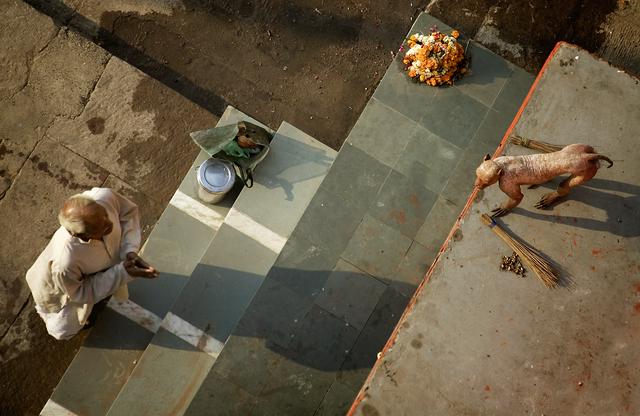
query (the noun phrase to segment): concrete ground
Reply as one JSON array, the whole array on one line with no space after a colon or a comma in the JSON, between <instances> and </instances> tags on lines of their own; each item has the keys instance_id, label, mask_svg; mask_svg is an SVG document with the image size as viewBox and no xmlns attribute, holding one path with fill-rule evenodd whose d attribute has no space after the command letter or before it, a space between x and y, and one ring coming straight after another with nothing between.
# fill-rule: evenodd
<instances>
[{"instance_id":1,"label":"concrete ground","mask_svg":"<svg viewBox=\"0 0 640 416\"><path fill-rule=\"evenodd\" d=\"M1 359L0 412L29 415L41 407L80 343L81 337L63 344L51 341L35 314L22 277L55 228L55 209L66 196L86 188L105 184L125 191L142 206L146 225L151 227L184 173L183 160L192 160L190 148L180 132L213 124L228 102L274 127L284 119L337 149L347 135L384 72L417 11L427 6L426 1L394 0L391 4L379 2L286 2L277 0L209 3L192 0L141 1L31 0L27 2L44 13L36 13L20 0L2 0L0 58L4 75L0 81L0 265ZM427 4L431 13L477 37L484 44L535 72L555 41L566 38L584 45L631 72L638 73L638 1L607 2L607 7L597 8L601 1L572 2L572 9L557 2L535 1L511 6L495 1L434 1ZM129 78L118 79L129 68L116 58L122 58L165 85L168 89L138 73ZM87 107L95 94L105 107ZM525 25L519 15L527 11L532 23ZM162 174L155 183L148 179L160 170ZM117 84L101 86L99 79ZM84 40L92 39L107 51ZM544 20L543 29L534 24Z\"/></svg>"},{"instance_id":2,"label":"concrete ground","mask_svg":"<svg viewBox=\"0 0 640 416\"><path fill-rule=\"evenodd\" d=\"M640 2L636 0L568 0L564 1L528 0L432 0L428 6L426 11L453 27L458 27L488 48L531 72L537 73L557 41L565 41L576 44L637 76L640 74Z\"/></svg>"},{"instance_id":3,"label":"concrete ground","mask_svg":"<svg viewBox=\"0 0 640 416\"><path fill-rule=\"evenodd\" d=\"M337 150L347 136L418 12L424 10L452 27L456 27L505 58L533 73L537 72L557 41L563 40L575 43L636 74L640 73L640 2L636 0L574 0L559 2L543 0L444 0L340 1L230 0L211 2L199 0L145 0L134 2L123 0L25 0L30 4L99 43L108 50L201 105L219 117L228 103L275 128L286 120Z\"/></svg>"},{"instance_id":4,"label":"concrete ground","mask_svg":"<svg viewBox=\"0 0 640 416\"><path fill-rule=\"evenodd\" d=\"M36 312L23 276L57 227L56 211L68 196L95 186L113 187L136 201L141 209L145 236L149 232L198 150L189 143L188 130L207 127L217 122L215 116L73 32L57 26L53 20L37 12L22 1L4 3L0 11L2 22L1 37L12 41L2 43L2 61L7 63L7 69L0 85L0 171L3 187L0 191L0 294L0 355L1 359L0 414L37 414L71 359L85 334L66 342L57 342L47 334Z\"/></svg>"},{"instance_id":5,"label":"concrete ground","mask_svg":"<svg viewBox=\"0 0 640 416\"><path fill-rule=\"evenodd\" d=\"M561 46L542 76L511 134L565 145L585 141L615 161L611 170L602 166L594 179L576 189L549 210L538 210L532 206L559 183L558 178L536 189L523 189L524 200L513 212L498 220L500 226L535 247L554 262L560 273L560 287L550 291L530 269L525 279L499 269L501 256L513 253L479 218L497 205L506 197L495 185L469 197L467 214L407 311L369 380L360 392L360 403L353 410L353 415L424 415L424 408L437 415L640 415L640 351L637 347L640 325L640 173L636 164L640 154L636 138L640 130L639 79L623 74L572 45ZM509 155L529 154L533 151L510 145L504 152Z\"/></svg>"}]
</instances>

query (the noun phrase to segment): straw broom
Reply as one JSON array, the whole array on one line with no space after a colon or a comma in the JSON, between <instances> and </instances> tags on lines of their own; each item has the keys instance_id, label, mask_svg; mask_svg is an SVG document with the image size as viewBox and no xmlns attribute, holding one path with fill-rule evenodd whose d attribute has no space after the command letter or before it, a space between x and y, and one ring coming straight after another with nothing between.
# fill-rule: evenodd
<instances>
[{"instance_id":1,"label":"straw broom","mask_svg":"<svg viewBox=\"0 0 640 416\"><path fill-rule=\"evenodd\" d=\"M531 139L527 139L517 135L509 137L509 141L513 144L521 146L540 151L545 153L549 153L559 151L565 146L561 146L548 143Z\"/></svg>"},{"instance_id":2,"label":"straw broom","mask_svg":"<svg viewBox=\"0 0 640 416\"><path fill-rule=\"evenodd\" d=\"M507 245L513 249L518 255L538 276L543 283L549 288L555 287L559 281L559 277L557 272L548 261L544 259L542 255L534 248L521 241L511 236L503 229L487 214L482 214L481 218L484 224L488 225L496 235L498 235Z\"/></svg>"}]
</instances>

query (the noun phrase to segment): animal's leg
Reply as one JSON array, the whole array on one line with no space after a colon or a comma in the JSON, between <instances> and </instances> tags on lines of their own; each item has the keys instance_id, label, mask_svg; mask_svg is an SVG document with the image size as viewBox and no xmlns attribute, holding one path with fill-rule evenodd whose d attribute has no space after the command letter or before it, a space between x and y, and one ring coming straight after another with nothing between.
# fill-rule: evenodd
<instances>
[{"instance_id":1,"label":"animal's leg","mask_svg":"<svg viewBox=\"0 0 640 416\"><path fill-rule=\"evenodd\" d=\"M556 191L544 195L535 206L536 208L541 209L547 208L559 199L567 195L572 188L581 185L594 177L597 171L597 166L588 170L577 175L573 175L561 182Z\"/></svg>"},{"instance_id":2,"label":"animal's leg","mask_svg":"<svg viewBox=\"0 0 640 416\"><path fill-rule=\"evenodd\" d=\"M524 196L521 191L519 185L515 185L503 184L501 181L500 186L501 189L509 198L498 207L492 210L492 217L496 218L505 215L512 209L520 203Z\"/></svg>"}]
</instances>

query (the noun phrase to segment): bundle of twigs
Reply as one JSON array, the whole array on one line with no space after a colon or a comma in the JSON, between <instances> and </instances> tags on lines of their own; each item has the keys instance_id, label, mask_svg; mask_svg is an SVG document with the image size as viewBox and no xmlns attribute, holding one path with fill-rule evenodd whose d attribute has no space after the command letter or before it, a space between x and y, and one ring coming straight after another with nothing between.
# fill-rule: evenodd
<instances>
[{"instance_id":1,"label":"bundle of twigs","mask_svg":"<svg viewBox=\"0 0 640 416\"><path fill-rule=\"evenodd\" d=\"M482 214L482 221L492 229L494 233L498 236L517 253L520 258L537 274L540 279L547 287L552 288L558 284L559 278L557 271L553 267L536 249L517 239L511 236L503 229L487 214Z\"/></svg>"},{"instance_id":2,"label":"bundle of twigs","mask_svg":"<svg viewBox=\"0 0 640 416\"><path fill-rule=\"evenodd\" d=\"M564 146L555 145L550 143L524 138L517 135L509 137L509 141L513 144L525 147L547 153L555 152L561 150Z\"/></svg>"}]
</instances>

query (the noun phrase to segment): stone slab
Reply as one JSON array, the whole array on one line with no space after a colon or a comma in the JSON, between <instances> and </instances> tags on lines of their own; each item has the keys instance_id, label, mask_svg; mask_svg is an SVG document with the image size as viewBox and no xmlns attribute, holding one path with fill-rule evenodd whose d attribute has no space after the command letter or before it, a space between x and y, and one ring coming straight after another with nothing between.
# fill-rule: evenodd
<instances>
[{"instance_id":1,"label":"stone slab","mask_svg":"<svg viewBox=\"0 0 640 416\"><path fill-rule=\"evenodd\" d=\"M243 389L254 398L267 387L271 379L270 375L274 368L283 358L284 349L278 345L262 337L247 333L247 335L232 335L227 342L224 354L220 355L213 368L204 381L198 394L191 407L199 408L205 403L211 406L218 406L219 402L207 400L200 394L215 389L215 381L222 377ZM238 362L244 362L245 366L237 366Z\"/></svg>"},{"instance_id":2,"label":"stone slab","mask_svg":"<svg viewBox=\"0 0 640 416\"><path fill-rule=\"evenodd\" d=\"M60 120L50 128L49 135L75 152L90 159L162 204L168 202L175 190L163 185L166 183L177 183L182 179L198 152L197 147L192 145L189 132L209 127L215 123L215 117L203 109L119 59L112 56L82 113L73 120Z\"/></svg>"},{"instance_id":3,"label":"stone slab","mask_svg":"<svg viewBox=\"0 0 640 416\"><path fill-rule=\"evenodd\" d=\"M373 95L374 98L418 123L424 114L424 109L432 102L436 94L437 90L423 85L418 85L408 77L404 71L400 53L391 64Z\"/></svg>"},{"instance_id":4,"label":"stone slab","mask_svg":"<svg viewBox=\"0 0 640 416\"><path fill-rule=\"evenodd\" d=\"M531 271L524 280L502 273L497 266L500 257L512 251L480 221L479 214L493 208L504 196L496 187L489 188L473 203L457 234L442 257L394 336L393 347L385 352L352 414L422 414L426 406L436 414L451 415L469 411L502 415L531 412L550 414L634 414L640 407L634 388L638 383L638 349L632 347L639 323L637 287L640 241L638 191L640 183L639 171L628 167L628 161L640 157L632 132L640 131L640 119L635 102L639 100L638 80L618 71L578 48L564 44L557 49L512 133L566 145L585 140L613 159L621 158L611 169L601 169L593 180L571 192L567 198L544 212L531 207L549 188L524 189L525 198L518 208L499 221L509 232L521 237L561 266L562 287L549 291ZM505 154L526 154L532 151L508 145ZM573 102L571 112L558 110ZM609 118L600 116L603 107L608 109Z\"/></svg>"},{"instance_id":5,"label":"stone slab","mask_svg":"<svg viewBox=\"0 0 640 416\"><path fill-rule=\"evenodd\" d=\"M381 282L350 264L340 259L331 273L322 289L322 293L316 298L315 303L358 329L363 327L382 294L386 288L385 284Z\"/></svg>"},{"instance_id":6,"label":"stone slab","mask_svg":"<svg viewBox=\"0 0 640 416\"><path fill-rule=\"evenodd\" d=\"M354 145L379 161L391 167L395 166L399 158L410 139L413 132L418 125L412 120L406 117L379 101L374 97L368 103L348 137L348 142Z\"/></svg>"},{"instance_id":7,"label":"stone slab","mask_svg":"<svg viewBox=\"0 0 640 416\"><path fill-rule=\"evenodd\" d=\"M360 389L377 358L378 354L383 348L408 302L409 298L402 295L392 287L387 287L366 324L360 333L356 342L351 349L337 374L337 382L347 386L352 389Z\"/></svg>"},{"instance_id":8,"label":"stone slab","mask_svg":"<svg viewBox=\"0 0 640 416\"><path fill-rule=\"evenodd\" d=\"M130 298L137 304L161 317L168 312L172 303L186 283L208 245L215 234L215 230L205 226L197 220L169 204L162 214L143 250L142 256L160 271L160 276L152 281L142 280L135 280L129 284Z\"/></svg>"},{"instance_id":9,"label":"stone slab","mask_svg":"<svg viewBox=\"0 0 640 416\"><path fill-rule=\"evenodd\" d=\"M340 256L340 252L321 243L314 243L305 238L305 232L300 232L298 227L283 249L276 263L269 272L268 280L279 283L293 292L303 297L312 299L319 295Z\"/></svg>"},{"instance_id":10,"label":"stone slab","mask_svg":"<svg viewBox=\"0 0 640 416\"><path fill-rule=\"evenodd\" d=\"M260 337L282 348L287 348L291 341L293 332L300 320L304 318L313 305L313 299L299 294L274 279L267 277L245 311L232 335ZM240 362L234 362L234 366L239 366Z\"/></svg>"},{"instance_id":11,"label":"stone slab","mask_svg":"<svg viewBox=\"0 0 640 416\"><path fill-rule=\"evenodd\" d=\"M61 342L48 335L44 323L36 311L32 298L28 298L27 302L20 313L0 341L0 371L3 375L0 379L0 412L9 415L38 414L50 396L54 386L46 379L52 379L55 383L63 376L71 359L70 352L75 353L87 335L87 331L83 331L75 338L66 342ZM28 391L30 401L21 401ZM36 384L40 390L32 390ZM42 351L48 352L43 355Z\"/></svg>"},{"instance_id":12,"label":"stone slab","mask_svg":"<svg viewBox=\"0 0 640 416\"><path fill-rule=\"evenodd\" d=\"M248 304L262 283L264 277L278 255L230 226L223 224L179 295L171 307L172 312L216 339L223 342L228 338Z\"/></svg>"},{"instance_id":13,"label":"stone slab","mask_svg":"<svg viewBox=\"0 0 640 416\"><path fill-rule=\"evenodd\" d=\"M345 201L356 207L367 208L377 194L380 187L392 169L372 157L347 141L341 149L331 169L322 184L323 188L331 193L340 201Z\"/></svg>"},{"instance_id":14,"label":"stone slab","mask_svg":"<svg viewBox=\"0 0 640 416\"><path fill-rule=\"evenodd\" d=\"M420 126L417 126L393 169L409 178L414 182L437 194L441 192L445 185L450 174L461 157L463 150Z\"/></svg>"},{"instance_id":15,"label":"stone slab","mask_svg":"<svg viewBox=\"0 0 640 416\"><path fill-rule=\"evenodd\" d=\"M282 359L275 362L269 374L269 384L257 395L257 403L250 415L261 415L265 416L288 415L310 415L314 413L325 392L329 389L334 378L333 374L309 366L294 359Z\"/></svg>"},{"instance_id":16,"label":"stone slab","mask_svg":"<svg viewBox=\"0 0 640 416\"><path fill-rule=\"evenodd\" d=\"M361 223L355 231L349 243L342 256L348 262L384 282L388 282L401 260L409 249L412 240L393 228L381 222L370 215L366 215Z\"/></svg>"},{"instance_id":17,"label":"stone slab","mask_svg":"<svg viewBox=\"0 0 640 416\"><path fill-rule=\"evenodd\" d=\"M333 193L321 186L302 217L297 228L294 233L295 237L299 237L311 243L315 246L323 248L339 255L347 245L353 233L360 223L367 210L367 205L358 201L351 202L340 198ZM284 267L292 265L291 263L282 263ZM332 269L333 264L323 265ZM307 246L303 242L302 246Z\"/></svg>"},{"instance_id":18,"label":"stone slab","mask_svg":"<svg viewBox=\"0 0 640 416\"><path fill-rule=\"evenodd\" d=\"M420 121L421 124L440 137L460 147L465 147L469 142L487 113L489 108L461 90L456 88L439 88L436 94L436 99L432 100L428 107L424 109L424 114Z\"/></svg>"},{"instance_id":19,"label":"stone slab","mask_svg":"<svg viewBox=\"0 0 640 416\"><path fill-rule=\"evenodd\" d=\"M316 411L315 415L320 416L341 415L347 412L357 393L355 390L339 382L334 382L325 395L320 405Z\"/></svg>"},{"instance_id":20,"label":"stone slab","mask_svg":"<svg viewBox=\"0 0 640 416\"><path fill-rule=\"evenodd\" d=\"M396 171L392 170L382 186L377 196L368 211L370 215L411 239L415 237L417 231L424 222L438 195L421 185L419 180L414 180Z\"/></svg>"},{"instance_id":21,"label":"stone slab","mask_svg":"<svg viewBox=\"0 0 640 416\"><path fill-rule=\"evenodd\" d=\"M109 56L107 52L74 33L59 29L50 18L39 13L23 2L9 2L0 13L7 15L0 36L6 40L0 48L0 61L5 71L0 86L0 99L3 109L0 119L0 197L11 185L15 177L33 150L55 118L66 118L73 117L80 113L97 80L102 72ZM26 21L40 29L36 31L23 31Z\"/></svg>"},{"instance_id":22,"label":"stone slab","mask_svg":"<svg viewBox=\"0 0 640 416\"><path fill-rule=\"evenodd\" d=\"M220 374L210 371L184 415L203 415L213 413L223 416L246 415L250 414L256 404L256 399L243 389L239 387ZM214 409L210 403L218 403ZM232 397L235 400L227 400Z\"/></svg>"},{"instance_id":23,"label":"stone slab","mask_svg":"<svg viewBox=\"0 0 640 416\"><path fill-rule=\"evenodd\" d=\"M147 346L153 335L152 333L106 307L92 332L76 355L56 388L51 395L50 400L42 410L41 415L56 415L51 406L51 402L74 414L83 415L104 415L119 391L121 386L134 368L139 357ZM91 378L95 382L86 382ZM96 374L101 375L97 379Z\"/></svg>"},{"instance_id":24,"label":"stone slab","mask_svg":"<svg viewBox=\"0 0 640 416\"><path fill-rule=\"evenodd\" d=\"M359 329L344 322L344 320L325 310L318 305L314 305L293 329L291 342L287 348L291 355L292 359L299 362L305 366L330 373L333 378L358 337ZM301 398L292 398L292 400L300 400Z\"/></svg>"},{"instance_id":25,"label":"stone slab","mask_svg":"<svg viewBox=\"0 0 640 416\"><path fill-rule=\"evenodd\" d=\"M122 389L107 414L111 416L139 414L150 414L159 415L182 414L186 405L191 401L202 381L209 371L214 362L215 358L201 351L162 328L154 337L153 341L145 350L144 357L131 373L127 380L126 388ZM140 396L139 392L144 392L144 396Z\"/></svg>"},{"instance_id":26,"label":"stone slab","mask_svg":"<svg viewBox=\"0 0 640 416\"><path fill-rule=\"evenodd\" d=\"M505 84L510 78L513 72L512 66L505 60L492 52L475 41L470 41L466 47L465 54L470 60L470 70L465 76L455 83L455 88L478 101L488 107L492 107L497 97L502 90Z\"/></svg>"},{"instance_id":27,"label":"stone slab","mask_svg":"<svg viewBox=\"0 0 640 416\"><path fill-rule=\"evenodd\" d=\"M512 67L513 72L496 98L492 106L492 108L499 112L512 113L516 112L525 98L533 82L535 77L531 74L517 67Z\"/></svg>"},{"instance_id":28,"label":"stone slab","mask_svg":"<svg viewBox=\"0 0 640 416\"><path fill-rule=\"evenodd\" d=\"M413 241L409 249L393 275L390 284L394 289L404 296L411 297L424 278L426 272L435 258L441 244L443 234L440 233L438 243L430 247L424 246L417 241ZM431 213L434 214L438 211L432 209ZM447 225L450 221L443 221Z\"/></svg>"},{"instance_id":29,"label":"stone slab","mask_svg":"<svg viewBox=\"0 0 640 416\"><path fill-rule=\"evenodd\" d=\"M418 231L414 240L435 254L439 250L451 229L462 209L463 208L450 201L440 195L428 215L424 223Z\"/></svg>"}]
</instances>

